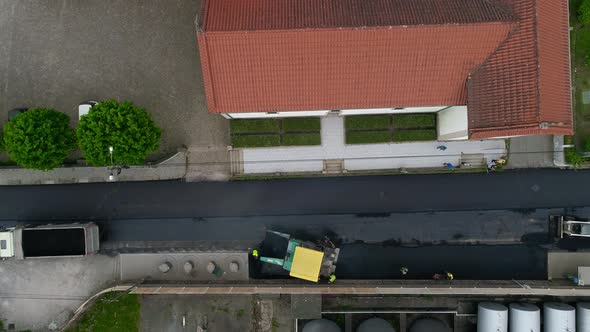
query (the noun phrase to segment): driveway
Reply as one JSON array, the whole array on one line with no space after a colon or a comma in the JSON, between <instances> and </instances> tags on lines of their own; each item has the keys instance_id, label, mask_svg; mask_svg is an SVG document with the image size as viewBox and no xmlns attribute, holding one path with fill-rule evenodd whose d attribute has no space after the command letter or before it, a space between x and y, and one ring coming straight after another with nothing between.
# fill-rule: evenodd
<instances>
[{"instance_id":1,"label":"driveway","mask_svg":"<svg viewBox=\"0 0 590 332\"><path fill-rule=\"evenodd\" d=\"M74 126L77 122L77 103L91 99L107 99L130 100L151 112L156 122L164 131L161 147L150 159L156 159L167 155L183 145L193 148L203 148L225 146L229 140L226 120L220 116L207 114L194 22L201 0L90 0L80 1L58 0L0 0L0 123L4 123L11 108L22 106L49 106L70 115Z\"/></svg>"}]
</instances>

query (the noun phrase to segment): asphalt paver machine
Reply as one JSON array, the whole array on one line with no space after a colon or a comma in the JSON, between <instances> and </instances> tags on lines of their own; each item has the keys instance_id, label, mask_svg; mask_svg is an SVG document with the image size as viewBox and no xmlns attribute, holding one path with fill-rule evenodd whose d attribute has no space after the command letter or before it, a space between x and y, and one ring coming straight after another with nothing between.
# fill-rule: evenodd
<instances>
[{"instance_id":1,"label":"asphalt paver machine","mask_svg":"<svg viewBox=\"0 0 590 332\"><path fill-rule=\"evenodd\" d=\"M284 270L289 271L289 276L314 282L318 282L321 277L329 278L335 271L340 249L336 247L328 238L314 243L293 238L289 235L268 229L266 242L274 245L273 252L284 252L284 256L279 258L260 256L262 262L281 266Z\"/></svg>"}]
</instances>

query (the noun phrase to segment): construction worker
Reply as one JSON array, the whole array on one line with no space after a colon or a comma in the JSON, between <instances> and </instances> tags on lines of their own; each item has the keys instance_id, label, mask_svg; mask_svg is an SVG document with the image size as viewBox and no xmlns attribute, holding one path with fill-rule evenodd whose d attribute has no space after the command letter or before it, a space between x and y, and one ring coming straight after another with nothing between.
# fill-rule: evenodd
<instances>
[{"instance_id":1,"label":"construction worker","mask_svg":"<svg viewBox=\"0 0 590 332\"><path fill-rule=\"evenodd\" d=\"M256 259L260 258L259 257L259 254L257 249L253 249L252 252L252 256Z\"/></svg>"},{"instance_id":2,"label":"construction worker","mask_svg":"<svg viewBox=\"0 0 590 332\"><path fill-rule=\"evenodd\" d=\"M336 278L335 274L331 274L329 277L329 283L332 284L335 282Z\"/></svg>"},{"instance_id":3,"label":"construction worker","mask_svg":"<svg viewBox=\"0 0 590 332\"><path fill-rule=\"evenodd\" d=\"M454 280L454 277L452 273L448 272L446 272L446 276L447 280Z\"/></svg>"}]
</instances>

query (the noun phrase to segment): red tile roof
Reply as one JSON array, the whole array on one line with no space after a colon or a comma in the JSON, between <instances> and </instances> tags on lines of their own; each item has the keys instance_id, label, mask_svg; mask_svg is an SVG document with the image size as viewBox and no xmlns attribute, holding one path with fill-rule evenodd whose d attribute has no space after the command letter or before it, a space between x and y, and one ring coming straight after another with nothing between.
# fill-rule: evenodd
<instances>
[{"instance_id":1,"label":"red tile roof","mask_svg":"<svg viewBox=\"0 0 590 332\"><path fill-rule=\"evenodd\" d=\"M209 112L218 113L373 108L423 106L468 105L471 138L477 138L526 133L571 133L571 122L567 20L567 0L411 0L239 0L204 0L199 22L198 35Z\"/></svg>"},{"instance_id":2,"label":"red tile roof","mask_svg":"<svg viewBox=\"0 0 590 332\"><path fill-rule=\"evenodd\" d=\"M468 91L469 129L471 138L482 138L515 135L550 134L573 134L570 86L568 16L567 0L513 0L511 6L519 18L519 25L506 42L479 68L473 73L468 83Z\"/></svg>"}]
</instances>

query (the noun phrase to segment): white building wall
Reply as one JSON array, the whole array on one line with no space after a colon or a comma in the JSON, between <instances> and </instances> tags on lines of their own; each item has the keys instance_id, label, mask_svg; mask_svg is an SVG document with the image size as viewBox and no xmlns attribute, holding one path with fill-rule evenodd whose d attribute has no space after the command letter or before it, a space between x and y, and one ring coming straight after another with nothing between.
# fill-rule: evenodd
<instances>
[{"instance_id":1,"label":"white building wall","mask_svg":"<svg viewBox=\"0 0 590 332\"><path fill-rule=\"evenodd\" d=\"M468 139L468 121L467 106L452 106L437 113L438 140L463 140Z\"/></svg>"}]
</instances>

